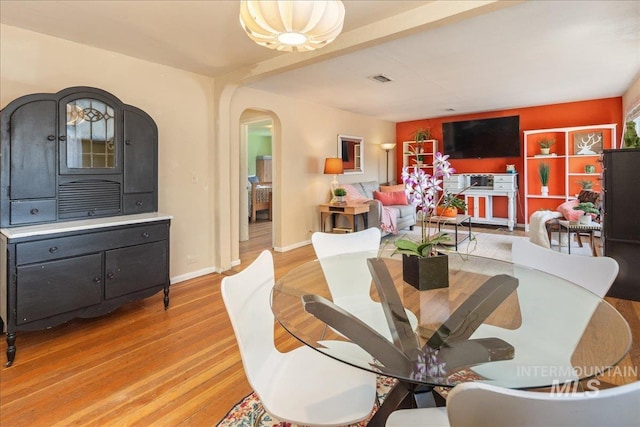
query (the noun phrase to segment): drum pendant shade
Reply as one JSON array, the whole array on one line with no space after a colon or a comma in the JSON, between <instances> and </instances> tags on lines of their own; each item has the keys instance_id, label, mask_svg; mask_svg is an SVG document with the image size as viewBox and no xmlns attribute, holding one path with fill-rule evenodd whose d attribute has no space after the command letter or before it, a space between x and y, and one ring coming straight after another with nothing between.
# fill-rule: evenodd
<instances>
[{"instance_id":1,"label":"drum pendant shade","mask_svg":"<svg viewBox=\"0 0 640 427\"><path fill-rule=\"evenodd\" d=\"M241 25L249 37L259 45L272 49L291 52L295 49L300 52L318 49L332 42L342 32L345 10L342 1L336 0L317 0L313 1L303 0L242 0L240 7L240 21Z\"/></svg>"}]
</instances>

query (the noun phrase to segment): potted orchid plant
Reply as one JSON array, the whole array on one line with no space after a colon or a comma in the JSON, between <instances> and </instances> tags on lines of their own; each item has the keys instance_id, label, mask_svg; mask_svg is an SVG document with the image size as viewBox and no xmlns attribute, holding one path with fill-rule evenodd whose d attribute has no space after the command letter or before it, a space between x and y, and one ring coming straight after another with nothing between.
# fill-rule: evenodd
<instances>
[{"instance_id":1,"label":"potted orchid plant","mask_svg":"<svg viewBox=\"0 0 640 427\"><path fill-rule=\"evenodd\" d=\"M394 243L396 247L395 253L403 254L403 279L408 283L421 290L448 287L448 256L437 253L437 245L451 240L447 233L430 234L431 220L437 207L445 197L445 193L439 194L443 191L441 187L442 179L448 177L455 172L448 160L449 156L439 152L435 155L433 167L433 175L428 174L422 169L415 167L403 167L402 178L410 203L419 210L422 229L420 242L405 238L397 239ZM439 267L427 266L421 260L430 258L439 263ZM422 274L421 270L426 268L430 272Z\"/></svg>"},{"instance_id":2,"label":"potted orchid plant","mask_svg":"<svg viewBox=\"0 0 640 427\"><path fill-rule=\"evenodd\" d=\"M449 156L438 152L434 159L434 174L430 175L425 170L408 166L403 168L402 179L405 186L405 191L411 204L419 210L422 229L421 241L416 242L408 238L400 238L395 241L396 253L426 257L437 255L436 246L440 243L451 240L446 233L440 233L433 235L429 234L431 216L434 216L435 209L446 196L445 194L440 195L442 178L448 177L455 172L448 160Z\"/></svg>"}]
</instances>

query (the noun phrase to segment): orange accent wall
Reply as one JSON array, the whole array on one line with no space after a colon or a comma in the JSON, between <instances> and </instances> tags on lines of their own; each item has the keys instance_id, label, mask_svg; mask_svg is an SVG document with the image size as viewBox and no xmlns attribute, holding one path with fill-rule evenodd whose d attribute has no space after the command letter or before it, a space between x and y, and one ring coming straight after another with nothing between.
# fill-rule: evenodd
<instances>
[{"instance_id":1,"label":"orange accent wall","mask_svg":"<svg viewBox=\"0 0 640 427\"><path fill-rule=\"evenodd\" d=\"M613 123L617 124L616 137L618 146L621 136L623 115L622 110L622 97L601 99L495 111L472 114L423 119L396 123L396 143L401 147L403 141L412 140L413 133L420 128L430 129L433 138L438 140L440 150L442 146L442 123L447 122L519 115L520 119L520 158L516 161L512 158L468 159L452 159L451 163L458 173L505 173L507 163L515 163L516 169L519 174L518 180L519 190L517 206L517 223L524 223L524 189L522 173L524 172L524 143L523 132L527 130L597 125ZM507 217L507 209L506 198L494 198L494 216ZM402 166L402 150L396 150L396 168L398 172L396 179L399 183ZM610 141L604 148L611 148Z\"/></svg>"}]
</instances>

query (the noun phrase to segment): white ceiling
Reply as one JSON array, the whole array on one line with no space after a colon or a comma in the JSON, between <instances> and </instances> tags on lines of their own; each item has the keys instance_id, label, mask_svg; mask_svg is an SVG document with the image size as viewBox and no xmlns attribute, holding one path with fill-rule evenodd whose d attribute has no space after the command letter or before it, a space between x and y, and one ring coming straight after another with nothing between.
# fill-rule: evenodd
<instances>
[{"instance_id":1,"label":"white ceiling","mask_svg":"<svg viewBox=\"0 0 640 427\"><path fill-rule=\"evenodd\" d=\"M391 121L400 121L564 102L621 96L640 72L640 1L536 1L499 3L500 7L485 7L477 13L439 21L432 25L414 25L413 32L401 27L402 35L380 37L376 33L399 27L421 13L430 2L421 1L345 0L346 15L343 33L333 44L324 48L328 54L279 53L256 45L245 35L238 22L238 1L20 1L0 0L0 22L217 78L259 64L283 62L279 70L277 64L259 80L248 83L253 87ZM358 43L340 43L355 38L363 31L372 33L371 39ZM367 78L379 72L394 80L383 85Z\"/></svg>"}]
</instances>

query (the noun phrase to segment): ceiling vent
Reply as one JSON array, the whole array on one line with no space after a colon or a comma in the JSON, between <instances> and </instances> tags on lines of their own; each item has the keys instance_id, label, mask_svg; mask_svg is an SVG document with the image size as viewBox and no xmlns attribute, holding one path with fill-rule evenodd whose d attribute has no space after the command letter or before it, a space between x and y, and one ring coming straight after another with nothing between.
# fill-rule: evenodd
<instances>
[{"instance_id":1,"label":"ceiling vent","mask_svg":"<svg viewBox=\"0 0 640 427\"><path fill-rule=\"evenodd\" d=\"M381 83L387 83L393 81L392 79L382 74L377 74L379 75L374 75L369 77L369 79L374 80Z\"/></svg>"}]
</instances>

